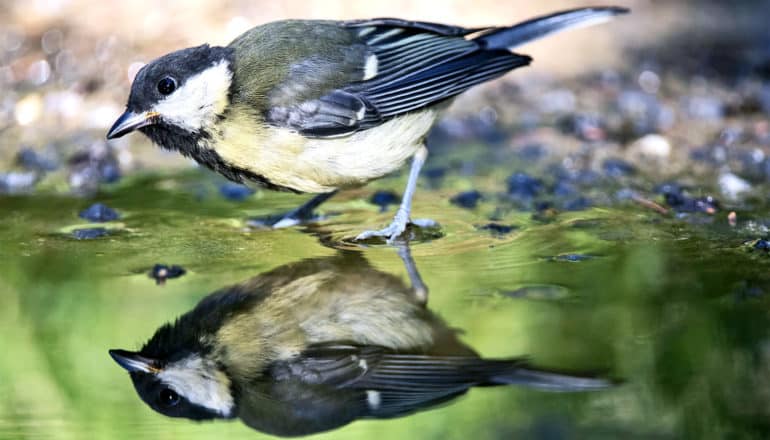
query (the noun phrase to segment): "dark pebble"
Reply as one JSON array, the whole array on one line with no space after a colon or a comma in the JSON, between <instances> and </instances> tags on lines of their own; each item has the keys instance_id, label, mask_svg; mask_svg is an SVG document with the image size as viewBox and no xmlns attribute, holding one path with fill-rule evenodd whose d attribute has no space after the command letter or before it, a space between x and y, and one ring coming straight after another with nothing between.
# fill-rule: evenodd
<instances>
[{"instance_id":1,"label":"dark pebble","mask_svg":"<svg viewBox=\"0 0 770 440\"><path fill-rule=\"evenodd\" d=\"M518 228L513 225L505 225L497 223L488 223L488 224L478 227L479 230L484 230L488 231L494 235L505 235Z\"/></svg>"},{"instance_id":2,"label":"dark pebble","mask_svg":"<svg viewBox=\"0 0 770 440\"><path fill-rule=\"evenodd\" d=\"M68 161L69 173L69 184L75 192L88 194L96 192L101 183L112 183L116 182L121 178L121 174L117 158L111 148L105 146L97 143L86 150L79 151L70 157Z\"/></svg>"},{"instance_id":3,"label":"dark pebble","mask_svg":"<svg viewBox=\"0 0 770 440\"><path fill-rule=\"evenodd\" d=\"M530 176L524 173L515 173L507 179L508 195L516 199L523 200L528 200L534 198L543 190L544 186L542 181L536 178Z\"/></svg>"},{"instance_id":4,"label":"dark pebble","mask_svg":"<svg viewBox=\"0 0 770 440\"><path fill-rule=\"evenodd\" d=\"M763 239L759 239L754 243L753 247L754 249L766 252L770 252L770 242L767 242L769 241Z\"/></svg>"},{"instance_id":5,"label":"dark pebble","mask_svg":"<svg viewBox=\"0 0 770 440\"><path fill-rule=\"evenodd\" d=\"M573 184L565 180L560 180L554 185L552 192L554 196L561 197L568 197L573 196L578 194L579 192L578 188Z\"/></svg>"},{"instance_id":6,"label":"dark pebble","mask_svg":"<svg viewBox=\"0 0 770 440\"><path fill-rule=\"evenodd\" d=\"M668 193L664 195L666 204L670 206L679 212L703 212L711 214L715 213L719 208L719 203L712 196L708 196L699 198L693 198L680 193Z\"/></svg>"},{"instance_id":7,"label":"dark pebble","mask_svg":"<svg viewBox=\"0 0 770 440\"><path fill-rule=\"evenodd\" d=\"M687 212L701 212L713 214L720 209L720 202L711 196L707 196L696 198L690 196L686 194L686 187L678 184L669 182L658 186L655 191L664 196L665 203L680 213Z\"/></svg>"},{"instance_id":8,"label":"dark pebble","mask_svg":"<svg viewBox=\"0 0 770 440\"><path fill-rule=\"evenodd\" d=\"M86 228L84 229L77 229L72 232L73 237L78 240L86 240L99 238L105 236L109 234L108 230L104 228Z\"/></svg>"},{"instance_id":9,"label":"dark pebble","mask_svg":"<svg viewBox=\"0 0 770 440\"><path fill-rule=\"evenodd\" d=\"M602 165L602 169L606 175L614 178L618 178L633 175L636 173L636 169L633 165L626 161L618 158L608 158L603 161Z\"/></svg>"},{"instance_id":10,"label":"dark pebble","mask_svg":"<svg viewBox=\"0 0 770 440\"><path fill-rule=\"evenodd\" d=\"M59 163L55 160L51 158L47 158L42 156L35 151L29 148L24 148L18 152L16 158L16 163L20 166L28 170L42 172L54 171L59 167Z\"/></svg>"},{"instance_id":11,"label":"dark pebble","mask_svg":"<svg viewBox=\"0 0 770 440\"><path fill-rule=\"evenodd\" d=\"M558 127L566 134L574 135L580 139L587 141L598 141L606 138L606 132L603 122L598 115L586 114L575 114L566 116L558 121Z\"/></svg>"},{"instance_id":12,"label":"dark pebble","mask_svg":"<svg viewBox=\"0 0 770 440\"><path fill-rule=\"evenodd\" d=\"M177 265L173 265L169 266L162 264L155 264L151 271L149 275L152 278L156 280L156 284L160 285L164 284L167 279L172 279L180 277L184 275L187 271L182 267Z\"/></svg>"},{"instance_id":13,"label":"dark pebble","mask_svg":"<svg viewBox=\"0 0 770 440\"><path fill-rule=\"evenodd\" d=\"M95 203L79 213L79 217L94 222L107 222L116 220L120 218L120 215L113 209L101 203Z\"/></svg>"},{"instance_id":14,"label":"dark pebble","mask_svg":"<svg viewBox=\"0 0 770 440\"><path fill-rule=\"evenodd\" d=\"M251 188L247 186L235 183L230 182L226 182L219 186L219 193L225 198L229 200L236 201L242 201L246 199L256 192Z\"/></svg>"},{"instance_id":15,"label":"dark pebble","mask_svg":"<svg viewBox=\"0 0 770 440\"><path fill-rule=\"evenodd\" d=\"M466 209L474 209L477 205L479 201L483 198L480 192L475 190L460 193L451 198L450 201L451 203Z\"/></svg>"},{"instance_id":16,"label":"dark pebble","mask_svg":"<svg viewBox=\"0 0 770 440\"><path fill-rule=\"evenodd\" d=\"M434 168L426 169L422 174L428 181L429 186L434 189L439 188L443 184L443 180L447 173L447 169L443 167L438 167Z\"/></svg>"},{"instance_id":17,"label":"dark pebble","mask_svg":"<svg viewBox=\"0 0 770 440\"><path fill-rule=\"evenodd\" d=\"M369 202L380 207L380 212L385 212L388 208L389 205L396 204L400 203L400 198L398 194L392 191L377 191L370 197Z\"/></svg>"}]
</instances>

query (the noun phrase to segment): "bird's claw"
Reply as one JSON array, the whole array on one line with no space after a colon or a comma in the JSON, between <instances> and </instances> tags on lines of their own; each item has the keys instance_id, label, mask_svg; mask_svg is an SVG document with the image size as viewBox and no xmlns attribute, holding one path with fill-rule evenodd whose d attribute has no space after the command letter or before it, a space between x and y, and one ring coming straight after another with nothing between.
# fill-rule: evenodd
<instances>
[{"instance_id":1,"label":"bird's claw","mask_svg":"<svg viewBox=\"0 0 770 440\"><path fill-rule=\"evenodd\" d=\"M408 213L401 209L399 209L390 225L382 229L365 231L358 235L355 239L355 241L361 241L376 237L385 237L388 244L392 244L394 240L401 236L406 229L409 219Z\"/></svg>"},{"instance_id":2,"label":"bird's claw","mask_svg":"<svg viewBox=\"0 0 770 440\"><path fill-rule=\"evenodd\" d=\"M358 235L354 241L363 241L371 238L378 237L386 238L386 244L393 244L397 239L405 234L408 225L412 225L421 228L431 228L439 226L436 221L429 219L417 219L413 220L409 219L409 214L403 210L399 209L390 225L382 229L365 231Z\"/></svg>"}]
</instances>

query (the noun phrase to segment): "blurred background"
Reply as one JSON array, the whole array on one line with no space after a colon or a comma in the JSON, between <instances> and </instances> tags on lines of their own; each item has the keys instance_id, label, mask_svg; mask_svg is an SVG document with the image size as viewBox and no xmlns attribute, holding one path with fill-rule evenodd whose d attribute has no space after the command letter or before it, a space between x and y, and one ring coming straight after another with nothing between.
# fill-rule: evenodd
<instances>
[{"instance_id":1,"label":"blurred background","mask_svg":"<svg viewBox=\"0 0 770 440\"><path fill-rule=\"evenodd\" d=\"M0 163L11 164L21 145L63 159L80 149L106 148L87 144L102 143L102 135L120 113L127 97L131 78L144 63L170 51L204 43L224 45L242 32L260 23L287 18L344 19L384 16L476 26L512 23L556 10L594 4L588 1L447 1L438 6L430 2L396 1L365 3L342 1L170 1L98 2L86 0L4 0L0 5L0 137L5 146L0 151ZM767 11L767 1L749 0L728 4L716 1L615 0L614 4L631 8L634 14L609 24L547 38L520 49L536 59L532 66L485 87L499 88L505 82L527 89L530 83L548 81L547 88L561 88L568 83L553 82L590 73L623 74L638 82L649 95L694 82L703 90L711 79L723 80L735 87L735 81L754 73L767 74L770 55L770 36L761 11ZM185 164L177 155L164 156L138 135L111 143L120 168L125 171L157 165ZM736 104L727 97L713 96L708 99L728 102L706 102L700 112L720 112L720 106ZM484 104L467 100L452 109L456 112L476 113ZM570 96L549 103L555 107L570 105ZM768 108L766 88L757 99ZM543 90L532 84L533 93ZM565 110L557 107L551 113Z\"/></svg>"},{"instance_id":2,"label":"blurred background","mask_svg":"<svg viewBox=\"0 0 770 440\"><path fill-rule=\"evenodd\" d=\"M412 252L432 295L428 305L485 357L527 356L539 366L578 371L599 371L624 380L624 385L600 394L557 395L510 388L476 390L448 407L392 421L355 423L325 438L583 438L770 438L770 296L770 0L617 0L610 3L631 8L633 13L603 25L561 33L518 49L534 57L534 64L462 94L430 135L431 152L415 200L415 215L435 218L443 227L436 236L417 236ZM125 373L106 355L109 348L137 349L160 325L185 312L208 293L293 261L335 254L341 247L361 252L378 269L407 278L393 248L353 246L344 238L388 222L406 179L403 172L334 197L321 211L335 216L308 227L271 231L258 228L251 219L294 207L303 197L251 189L229 183L176 154L163 152L137 133L108 143L104 134L123 110L133 76L145 62L170 51L204 43L223 45L254 25L285 18L349 19L385 16L470 26L510 24L557 10L597 4L589 1L549 0L357 1L174 0L170 1L0 0L0 347L0 438L255 438L259 435L237 423L199 424L159 417L137 398ZM151 277L157 264L182 266L183 276L160 283Z\"/></svg>"}]
</instances>

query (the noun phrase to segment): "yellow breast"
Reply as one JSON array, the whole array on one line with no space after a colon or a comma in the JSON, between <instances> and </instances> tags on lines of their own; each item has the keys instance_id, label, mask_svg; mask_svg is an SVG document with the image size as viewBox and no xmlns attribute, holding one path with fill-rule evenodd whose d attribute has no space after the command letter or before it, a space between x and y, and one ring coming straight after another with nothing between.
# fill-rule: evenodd
<instances>
[{"instance_id":1,"label":"yellow breast","mask_svg":"<svg viewBox=\"0 0 770 440\"><path fill-rule=\"evenodd\" d=\"M264 177L274 184L303 192L315 193L328 192L338 188L357 186L390 173L402 166L419 148L437 116L436 111L429 109L400 116L376 127L339 138L319 139L307 138L291 130L258 124L248 112L234 109L229 117L219 124L217 134L210 145L229 164Z\"/></svg>"}]
</instances>

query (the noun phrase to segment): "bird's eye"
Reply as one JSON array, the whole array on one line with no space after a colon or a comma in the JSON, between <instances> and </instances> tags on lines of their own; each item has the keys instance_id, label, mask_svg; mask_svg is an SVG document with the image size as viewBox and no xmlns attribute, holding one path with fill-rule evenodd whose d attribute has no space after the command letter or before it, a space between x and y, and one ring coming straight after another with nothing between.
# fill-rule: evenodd
<instances>
[{"instance_id":1,"label":"bird's eye","mask_svg":"<svg viewBox=\"0 0 770 440\"><path fill-rule=\"evenodd\" d=\"M165 388L160 391L159 396L159 403L165 406L170 407L177 405L180 401L180 396L173 390L169 388Z\"/></svg>"},{"instance_id":2,"label":"bird's eye","mask_svg":"<svg viewBox=\"0 0 770 440\"><path fill-rule=\"evenodd\" d=\"M164 95L169 95L176 90L177 84L175 79L171 77L165 77L159 81L157 85L157 88L160 93Z\"/></svg>"}]
</instances>

